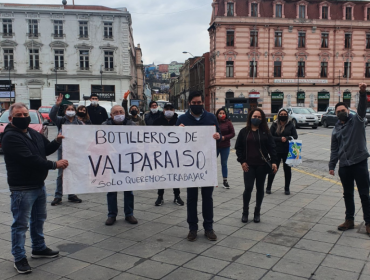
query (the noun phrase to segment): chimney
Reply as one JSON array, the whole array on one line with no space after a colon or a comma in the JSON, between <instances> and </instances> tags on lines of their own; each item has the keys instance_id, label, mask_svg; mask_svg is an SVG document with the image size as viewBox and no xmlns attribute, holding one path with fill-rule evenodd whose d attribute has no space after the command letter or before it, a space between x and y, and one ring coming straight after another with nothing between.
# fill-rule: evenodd
<instances>
[{"instance_id":1,"label":"chimney","mask_svg":"<svg viewBox=\"0 0 370 280\"><path fill-rule=\"evenodd\" d=\"M68 3L66 2L68 1L64 0L62 2L63 5L66 5Z\"/></svg>"}]
</instances>

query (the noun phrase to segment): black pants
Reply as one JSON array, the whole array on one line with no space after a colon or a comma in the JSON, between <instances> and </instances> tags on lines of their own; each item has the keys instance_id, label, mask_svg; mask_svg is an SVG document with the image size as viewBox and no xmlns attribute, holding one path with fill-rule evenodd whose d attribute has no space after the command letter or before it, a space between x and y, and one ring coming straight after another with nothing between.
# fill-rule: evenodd
<instances>
[{"instance_id":1,"label":"black pants","mask_svg":"<svg viewBox=\"0 0 370 280\"><path fill-rule=\"evenodd\" d=\"M279 167L282 159L283 161L283 165L285 180L285 191L289 191L290 190L290 186L292 174L291 171L291 167L285 163L288 155L288 153L278 153L277 156L278 160L277 165L278 169ZM268 180L267 189L271 190L272 184L274 180L275 176L275 174L269 174L268 176Z\"/></svg>"},{"instance_id":2,"label":"black pants","mask_svg":"<svg viewBox=\"0 0 370 280\"><path fill-rule=\"evenodd\" d=\"M202 213L204 221L203 226L206 231L209 231L213 229L213 201L212 194L215 187L203 187L199 189L201 189L202 201ZM192 231L194 230L198 230L198 213L197 209L198 195L198 187L194 188L187 188L187 221L189 225L189 229Z\"/></svg>"},{"instance_id":3,"label":"black pants","mask_svg":"<svg viewBox=\"0 0 370 280\"><path fill-rule=\"evenodd\" d=\"M249 211L249 205L254 185L254 182L256 182L256 208L260 210L264 195L264 186L267 174L266 166L249 166L249 170L248 172L244 172L244 179L245 189L243 195L243 215L248 215Z\"/></svg>"},{"instance_id":4,"label":"black pants","mask_svg":"<svg viewBox=\"0 0 370 280\"><path fill-rule=\"evenodd\" d=\"M178 188L174 188L173 191L175 197L179 196L180 194L180 189ZM163 197L164 193L164 189L159 189L158 191L158 195Z\"/></svg>"},{"instance_id":5,"label":"black pants","mask_svg":"<svg viewBox=\"0 0 370 280\"><path fill-rule=\"evenodd\" d=\"M343 193L346 209L346 219L354 220L355 209L354 196L354 180L356 182L362 205L363 212L363 216L366 224L370 223L370 204L369 193L370 181L369 177L368 164L367 160L366 160L354 165L339 168L339 174L343 187Z\"/></svg>"}]
</instances>

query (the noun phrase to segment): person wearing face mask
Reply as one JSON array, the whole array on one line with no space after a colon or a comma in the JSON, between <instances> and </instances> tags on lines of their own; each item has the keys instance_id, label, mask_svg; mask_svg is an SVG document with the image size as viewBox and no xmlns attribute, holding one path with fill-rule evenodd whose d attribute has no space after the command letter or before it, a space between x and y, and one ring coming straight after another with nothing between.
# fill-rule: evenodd
<instances>
[{"instance_id":1,"label":"person wearing face mask","mask_svg":"<svg viewBox=\"0 0 370 280\"><path fill-rule=\"evenodd\" d=\"M61 94L57 97L56 104L52 108L49 114L50 118L57 127L60 134L62 131L62 125L83 125L83 122L79 120L76 114L76 110L73 104L68 104L66 108L65 107L64 117L57 116L60 106L63 100L63 95ZM56 182L56 186L55 197L51 204L52 206L56 206L62 203L63 189L63 182L62 180L63 170L59 168L58 172L58 176ZM68 202L80 203L83 201L74 194L68 194ZM58 150L58 160L62 159L62 144Z\"/></svg>"},{"instance_id":2,"label":"person wearing face mask","mask_svg":"<svg viewBox=\"0 0 370 280\"><path fill-rule=\"evenodd\" d=\"M221 108L216 112L216 116L218 121L222 136L221 141L217 143L217 156L221 155L221 161L223 180L223 187L226 189L230 189L230 187L227 180L228 176L228 169L227 165L228 159L230 152L230 140L235 137L235 133L234 128L232 122L228 118L225 109Z\"/></svg>"},{"instance_id":3,"label":"person wearing face mask","mask_svg":"<svg viewBox=\"0 0 370 280\"><path fill-rule=\"evenodd\" d=\"M153 125L156 126L175 126L178 119L178 115L175 112L175 111L174 107L172 103L166 103L164 107L163 112L159 118L154 121ZM184 206L184 203L180 196L180 190L179 188L175 188L173 189L174 197L174 203L180 206ZM164 189L159 189L158 192L158 197L155 203L155 206L161 206L164 202L163 196L164 194Z\"/></svg>"},{"instance_id":4,"label":"person wearing face mask","mask_svg":"<svg viewBox=\"0 0 370 280\"><path fill-rule=\"evenodd\" d=\"M277 120L271 125L270 130L271 134L273 137L276 145L277 157L277 167L278 169L282 159L285 179L285 195L290 195L290 184L292 175L291 171L291 167L285 163L289 152L289 142L290 138L298 139L297 132L293 124L289 119L288 113L286 109L283 108L279 110ZM266 194L271 194L271 188L276 174L268 174L268 182L266 190Z\"/></svg>"},{"instance_id":5,"label":"person wearing face mask","mask_svg":"<svg viewBox=\"0 0 370 280\"><path fill-rule=\"evenodd\" d=\"M221 142L221 133L217 119L212 113L205 111L204 106L204 97L202 92L198 91L194 91L190 92L188 100L189 104L189 110L178 118L176 125L181 127L190 126L213 126L217 132L213 134L213 139ZM208 187L201 187L202 203L203 226L205 231L204 233L206 238L211 241L217 241L217 236L213 228L213 196L212 198L214 187L210 186ZM196 241L198 228L198 213L197 209L199 188L187 188L187 221L189 225L189 232L187 238L190 242ZM211 141L211 139L202 139L202 141Z\"/></svg>"},{"instance_id":6,"label":"person wearing face mask","mask_svg":"<svg viewBox=\"0 0 370 280\"><path fill-rule=\"evenodd\" d=\"M111 108L110 117L107 121L102 124L105 125L136 125L133 121L125 117L125 111L123 107L119 105L116 105ZM117 192L108 192L107 195L108 213L108 217L105 223L108 226L112 226L116 222L116 218L118 214L117 197ZM124 191L124 207L125 219L128 223L132 224L136 224L138 223L137 219L133 216L134 206L134 196L132 191Z\"/></svg>"},{"instance_id":7,"label":"person wearing face mask","mask_svg":"<svg viewBox=\"0 0 370 280\"><path fill-rule=\"evenodd\" d=\"M338 120L332 132L331 145L331 153L329 165L329 171L330 175L334 176L336 166L339 160L339 169L338 173L342 183L343 189L343 194L346 210L345 222L338 226L338 230L343 231L354 228L355 204L354 199L354 182L356 182L361 201L363 213L363 217L365 221L366 232L370 237L370 197L369 199L370 183L368 165L369 151L368 153L364 119L366 115L367 103L367 95L366 90L367 86L364 82L360 84L359 101L356 115L350 115L348 106L343 102L336 103L335 110Z\"/></svg>"},{"instance_id":8,"label":"person wearing face mask","mask_svg":"<svg viewBox=\"0 0 370 280\"><path fill-rule=\"evenodd\" d=\"M153 125L154 121L160 117L161 116L161 112L159 110L158 105L156 101L151 101L149 104L150 112L146 114L144 120L145 118L145 124L148 125Z\"/></svg>"},{"instance_id":9,"label":"person wearing face mask","mask_svg":"<svg viewBox=\"0 0 370 280\"><path fill-rule=\"evenodd\" d=\"M13 221L11 227L11 231L12 253L14 257L14 266L18 273L23 274L33 272L27 261L25 246L25 239L28 228L30 228L30 235L32 242L32 258L53 258L58 256L60 252L52 250L46 246L43 231L43 226L46 219L46 208L47 198L45 183L49 170L64 169L68 167L68 160L60 159L56 162L48 160L46 157L54 153L59 147L63 137L61 133L51 142L41 134L31 128L28 127L31 121L28 109L26 105L22 103L13 103L9 109L9 123L5 128L2 138L2 145L7 173L7 179L11 195L11 209L13 216Z\"/></svg>"},{"instance_id":10,"label":"person wearing face mask","mask_svg":"<svg viewBox=\"0 0 370 280\"><path fill-rule=\"evenodd\" d=\"M106 121L108 119L108 115L106 110L105 108L100 106L99 103L99 99L97 95L98 94L92 93L90 97L91 104L88 106L87 107L87 113L88 113L90 117L91 123L95 125L99 125Z\"/></svg>"},{"instance_id":11,"label":"person wearing face mask","mask_svg":"<svg viewBox=\"0 0 370 280\"><path fill-rule=\"evenodd\" d=\"M86 125L91 125L92 123L90 119L88 112L87 114L87 109L84 105L80 105L77 109L77 113L76 114L78 119Z\"/></svg>"},{"instance_id":12,"label":"person wearing face mask","mask_svg":"<svg viewBox=\"0 0 370 280\"><path fill-rule=\"evenodd\" d=\"M140 113L139 109L136 105L132 105L129 109L130 115L131 115L130 117L131 121L132 121L137 125L141 126L145 126L145 124L144 120L140 117L139 113Z\"/></svg>"},{"instance_id":13,"label":"person wearing face mask","mask_svg":"<svg viewBox=\"0 0 370 280\"><path fill-rule=\"evenodd\" d=\"M256 108L249 113L246 127L239 132L235 146L237 158L237 161L242 165L242 169L244 173L244 179L245 189L243 195L243 206L242 223L248 223L249 205L254 185L256 183L256 204L254 214L254 223L260 223L260 212L262 203L264 196L264 186L267 174L271 172L277 173L277 164L276 145L268 127L265 114L260 108ZM271 167L265 162L271 160Z\"/></svg>"}]
</instances>

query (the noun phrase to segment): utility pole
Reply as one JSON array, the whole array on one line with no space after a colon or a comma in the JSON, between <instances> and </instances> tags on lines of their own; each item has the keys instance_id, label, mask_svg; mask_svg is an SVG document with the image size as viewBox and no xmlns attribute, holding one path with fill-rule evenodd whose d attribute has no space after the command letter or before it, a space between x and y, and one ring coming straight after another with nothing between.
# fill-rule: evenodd
<instances>
[{"instance_id":1,"label":"utility pole","mask_svg":"<svg viewBox=\"0 0 370 280\"><path fill-rule=\"evenodd\" d=\"M340 84L341 72L339 69L339 87L338 98L338 102L340 102L340 94L341 96Z\"/></svg>"},{"instance_id":2,"label":"utility pole","mask_svg":"<svg viewBox=\"0 0 370 280\"><path fill-rule=\"evenodd\" d=\"M12 66L10 65L10 61L8 66L9 74L9 105L11 102L11 92L12 86L11 82L10 73Z\"/></svg>"},{"instance_id":3,"label":"utility pole","mask_svg":"<svg viewBox=\"0 0 370 280\"><path fill-rule=\"evenodd\" d=\"M102 82L103 78L102 77L103 73L102 66L104 65L100 65L100 69L101 79L101 94L103 91L103 87Z\"/></svg>"}]
</instances>

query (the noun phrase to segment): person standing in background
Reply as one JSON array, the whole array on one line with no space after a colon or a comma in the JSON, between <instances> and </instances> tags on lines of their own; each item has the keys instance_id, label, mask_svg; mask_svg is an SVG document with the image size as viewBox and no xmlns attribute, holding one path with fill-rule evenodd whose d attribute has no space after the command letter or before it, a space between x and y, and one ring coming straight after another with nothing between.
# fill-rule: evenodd
<instances>
[{"instance_id":1,"label":"person standing in background","mask_svg":"<svg viewBox=\"0 0 370 280\"><path fill-rule=\"evenodd\" d=\"M131 116L130 117L131 121L132 121L137 125L141 126L145 126L145 123L143 119L141 118L139 113L140 113L139 109L136 105L132 105L129 109L129 111Z\"/></svg>"},{"instance_id":2,"label":"person standing in background","mask_svg":"<svg viewBox=\"0 0 370 280\"><path fill-rule=\"evenodd\" d=\"M145 115L145 121L146 125L153 125L154 121L160 117L161 113L158 108L158 105L156 101L151 101L149 104L150 112Z\"/></svg>"},{"instance_id":3,"label":"person standing in background","mask_svg":"<svg viewBox=\"0 0 370 280\"><path fill-rule=\"evenodd\" d=\"M87 113L89 114L91 122L94 125L99 125L106 121L108 119L108 115L106 110L105 108L100 106L99 103L99 99L97 95L98 94L92 93L90 97L91 104L88 106L87 107Z\"/></svg>"},{"instance_id":4,"label":"person standing in background","mask_svg":"<svg viewBox=\"0 0 370 280\"><path fill-rule=\"evenodd\" d=\"M79 120L85 124L87 125L91 125L92 124L88 113L87 114L87 110L86 106L82 105L81 105L77 107L77 113L76 113L78 120Z\"/></svg>"}]
</instances>

